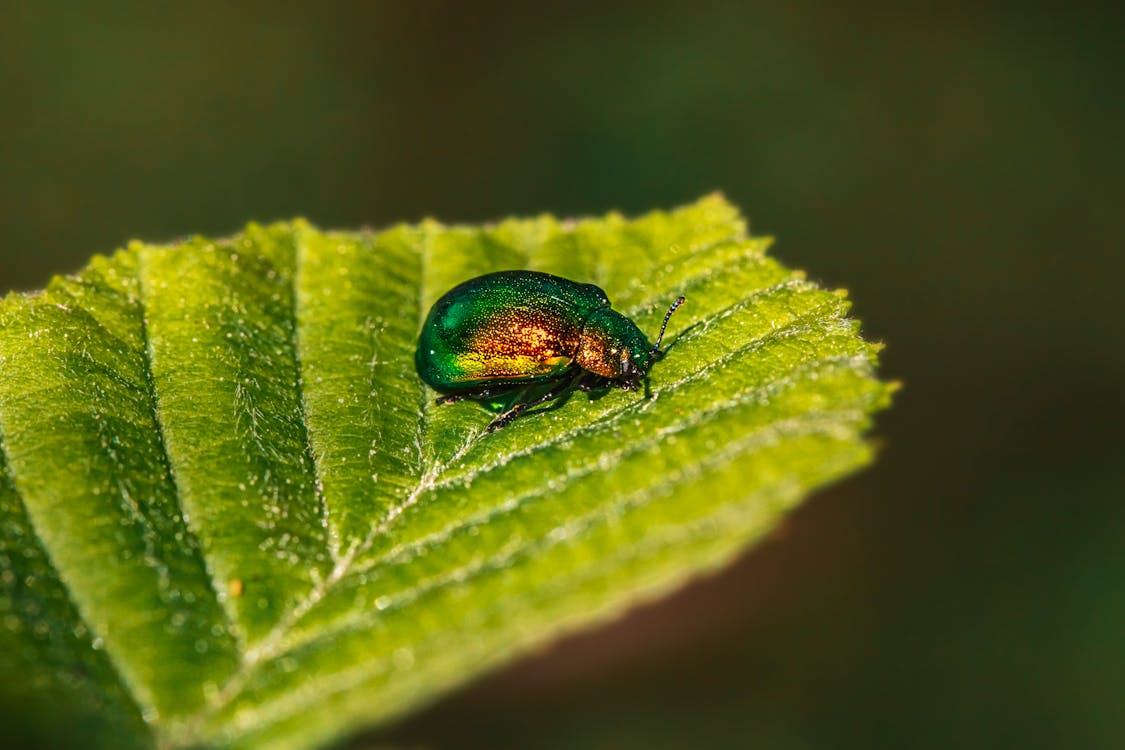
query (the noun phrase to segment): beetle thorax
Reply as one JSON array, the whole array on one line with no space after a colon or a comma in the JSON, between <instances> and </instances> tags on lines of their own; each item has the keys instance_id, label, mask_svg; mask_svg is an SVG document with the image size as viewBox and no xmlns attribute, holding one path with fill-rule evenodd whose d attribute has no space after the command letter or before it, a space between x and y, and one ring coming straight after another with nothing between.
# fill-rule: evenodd
<instances>
[{"instance_id":1,"label":"beetle thorax","mask_svg":"<svg viewBox=\"0 0 1125 750\"><path fill-rule=\"evenodd\" d=\"M595 312L588 318L582 331L575 357L575 362L584 369L607 378L616 379L626 378L635 379L644 375L650 362L649 341L631 320L613 310L603 309Z\"/></svg>"}]
</instances>

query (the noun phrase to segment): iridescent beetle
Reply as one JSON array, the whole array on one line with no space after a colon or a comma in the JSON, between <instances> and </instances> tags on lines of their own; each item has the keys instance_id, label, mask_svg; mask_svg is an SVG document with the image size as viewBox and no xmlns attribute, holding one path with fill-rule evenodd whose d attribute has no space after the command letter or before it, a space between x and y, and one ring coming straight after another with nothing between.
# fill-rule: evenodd
<instances>
[{"instance_id":1,"label":"iridescent beetle","mask_svg":"<svg viewBox=\"0 0 1125 750\"><path fill-rule=\"evenodd\" d=\"M595 285L579 283L545 273L519 270L498 272L477 277L452 288L433 305L422 328L414 363L424 382L445 395L436 400L439 405L467 399L489 399L539 385L550 385L547 391L527 401L518 401L490 423L488 432L500 429L532 407L560 398L573 389L591 390L615 385L626 390L637 390L655 360L662 356L660 347L669 319L685 298L679 296L666 312L656 344L652 345L632 320L613 310L605 292Z\"/></svg>"}]
</instances>

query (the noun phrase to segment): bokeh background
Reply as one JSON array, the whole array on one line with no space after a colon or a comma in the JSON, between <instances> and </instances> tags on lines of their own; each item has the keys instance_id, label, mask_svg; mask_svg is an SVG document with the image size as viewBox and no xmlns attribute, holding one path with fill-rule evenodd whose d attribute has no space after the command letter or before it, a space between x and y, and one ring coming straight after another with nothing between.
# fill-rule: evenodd
<instances>
[{"instance_id":1,"label":"bokeh background","mask_svg":"<svg viewBox=\"0 0 1125 750\"><path fill-rule=\"evenodd\" d=\"M1125 16L1113 5L1070 4L1066 13L1029 4L750 3L288 2L136 4L6 1L0 9L0 291L35 288L134 237L160 241L191 233L230 233L246 222L303 215L325 227L379 226L431 215L451 222L544 212L572 215L671 207L718 188L745 209L754 231L776 236L775 255L830 285L850 287L868 336L887 341L884 373L906 385L876 431L884 448L877 466L809 501L774 538L722 573L599 631L569 639L350 746L609 748L753 747L778 748L1122 747L1125 743L1125 536L1124 403Z\"/></svg>"}]
</instances>

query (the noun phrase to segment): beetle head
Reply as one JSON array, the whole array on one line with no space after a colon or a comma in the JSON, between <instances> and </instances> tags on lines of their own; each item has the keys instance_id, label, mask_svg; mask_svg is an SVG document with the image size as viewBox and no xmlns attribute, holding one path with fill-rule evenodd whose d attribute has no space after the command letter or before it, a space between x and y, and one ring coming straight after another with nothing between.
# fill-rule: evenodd
<instances>
[{"instance_id":1,"label":"beetle head","mask_svg":"<svg viewBox=\"0 0 1125 750\"><path fill-rule=\"evenodd\" d=\"M611 309L606 308L596 311L586 320L575 356L576 362L584 369L620 383L639 381L647 371L649 343L643 334L631 320Z\"/></svg>"},{"instance_id":2,"label":"beetle head","mask_svg":"<svg viewBox=\"0 0 1125 750\"><path fill-rule=\"evenodd\" d=\"M664 318L656 344L651 346L649 341L632 320L609 308L596 311L586 321L575 357L576 362L586 370L616 381L622 389L637 390L654 361L662 356L663 352L659 349L669 318L685 298L679 297L671 306Z\"/></svg>"}]
</instances>

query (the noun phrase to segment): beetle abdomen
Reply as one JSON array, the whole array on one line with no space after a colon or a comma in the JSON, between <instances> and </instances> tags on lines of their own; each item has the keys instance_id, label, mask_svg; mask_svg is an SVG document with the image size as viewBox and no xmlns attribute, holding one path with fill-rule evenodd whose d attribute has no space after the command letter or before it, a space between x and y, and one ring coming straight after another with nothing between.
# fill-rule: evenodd
<instances>
[{"instance_id":1,"label":"beetle abdomen","mask_svg":"<svg viewBox=\"0 0 1125 750\"><path fill-rule=\"evenodd\" d=\"M531 272L505 272L478 278L452 290L436 302L422 328L416 360L419 372L427 383L438 389L451 390L479 383L506 384L549 379L570 367L581 336L583 323L589 312L602 306L604 295L590 296L577 284L567 283L580 288L559 290L561 279Z\"/></svg>"},{"instance_id":2,"label":"beetle abdomen","mask_svg":"<svg viewBox=\"0 0 1125 750\"><path fill-rule=\"evenodd\" d=\"M529 380L557 373L568 366L577 347L581 329L563 319L552 310L524 305L483 312L466 325L442 325L437 332L452 360L451 385L480 380Z\"/></svg>"}]
</instances>

